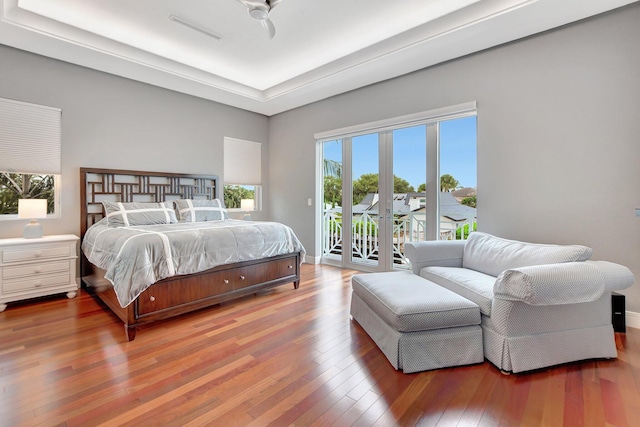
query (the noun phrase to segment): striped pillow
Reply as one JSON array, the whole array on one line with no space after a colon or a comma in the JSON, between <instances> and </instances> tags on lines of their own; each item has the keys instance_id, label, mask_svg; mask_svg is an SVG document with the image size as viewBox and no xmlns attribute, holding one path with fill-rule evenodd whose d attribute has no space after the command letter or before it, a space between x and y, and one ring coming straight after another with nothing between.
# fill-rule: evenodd
<instances>
[{"instance_id":1,"label":"striped pillow","mask_svg":"<svg viewBox=\"0 0 640 427\"><path fill-rule=\"evenodd\" d=\"M152 203L132 202L127 203L104 201L102 203L106 213L107 223L109 227L120 227L144 225L165 224L177 223L176 215L171 202Z\"/></svg>"},{"instance_id":2,"label":"striped pillow","mask_svg":"<svg viewBox=\"0 0 640 427\"><path fill-rule=\"evenodd\" d=\"M224 220L229 218L227 211L222 203L219 199L208 200L204 199L178 199L180 200L175 200L176 208L178 212L180 222L198 222Z\"/></svg>"}]
</instances>

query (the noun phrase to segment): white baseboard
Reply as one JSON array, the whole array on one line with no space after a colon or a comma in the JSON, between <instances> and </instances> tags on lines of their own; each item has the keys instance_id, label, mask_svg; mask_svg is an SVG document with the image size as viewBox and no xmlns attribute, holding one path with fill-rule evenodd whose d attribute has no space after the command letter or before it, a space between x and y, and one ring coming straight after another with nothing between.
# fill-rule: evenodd
<instances>
[{"instance_id":1,"label":"white baseboard","mask_svg":"<svg viewBox=\"0 0 640 427\"><path fill-rule=\"evenodd\" d=\"M317 265L318 264L320 263L320 257L315 257L307 255L305 255L305 259L304 263Z\"/></svg>"},{"instance_id":2,"label":"white baseboard","mask_svg":"<svg viewBox=\"0 0 640 427\"><path fill-rule=\"evenodd\" d=\"M627 327L638 328L640 329L640 313L628 311L626 311L626 325Z\"/></svg>"}]
</instances>

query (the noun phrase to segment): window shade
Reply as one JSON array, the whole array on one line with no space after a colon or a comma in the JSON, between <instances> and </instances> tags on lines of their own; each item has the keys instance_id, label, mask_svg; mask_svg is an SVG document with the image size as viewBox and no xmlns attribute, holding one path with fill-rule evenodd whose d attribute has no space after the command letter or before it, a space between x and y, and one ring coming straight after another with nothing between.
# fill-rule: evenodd
<instances>
[{"instance_id":1,"label":"window shade","mask_svg":"<svg viewBox=\"0 0 640 427\"><path fill-rule=\"evenodd\" d=\"M48 175L59 175L61 171L61 109L0 98L0 171L18 173Z\"/></svg>"},{"instance_id":2,"label":"window shade","mask_svg":"<svg viewBox=\"0 0 640 427\"><path fill-rule=\"evenodd\" d=\"M224 142L224 183L236 185L261 185L261 143L254 142L225 137Z\"/></svg>"}]
</instances>

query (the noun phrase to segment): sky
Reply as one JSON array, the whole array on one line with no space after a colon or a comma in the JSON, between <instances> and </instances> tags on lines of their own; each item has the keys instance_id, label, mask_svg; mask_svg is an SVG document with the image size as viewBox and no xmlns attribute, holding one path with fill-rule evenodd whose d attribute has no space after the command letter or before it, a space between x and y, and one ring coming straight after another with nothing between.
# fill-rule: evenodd
<instances>
[{"instance_id":1,"label":"sky","mask_svg":"<svg viewBox=\"0 0 640 427\"><path fill-rule=\"evenodd\" d=\"M440 175L449 174L459 181L461 187L477 187L476 144L476 117L472 116L453 120L444 121L440 123ZM393 131L394 151L394 174L406 180L417 190L418 186L426 181L426 159L426 127L422 125ZM353 180L366 173L378 173L378 154L377 134L360 136L352 138L354 163L353 168ZM325 158L341 162L341 143L331 142L323 144Z\"/></svg>"}]
</instances>

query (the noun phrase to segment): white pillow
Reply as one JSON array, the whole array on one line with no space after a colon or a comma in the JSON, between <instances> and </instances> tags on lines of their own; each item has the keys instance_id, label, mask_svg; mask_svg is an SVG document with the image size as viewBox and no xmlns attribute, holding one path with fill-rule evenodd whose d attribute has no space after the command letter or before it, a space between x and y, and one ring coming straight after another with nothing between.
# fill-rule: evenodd
<instances>
[{"instance_id":1,"label":"white pillow","mask_svg":"<svg viewBox=\"0 0 640 427\"><path fill-rule=\"evenodd\" d=\"M198 222L223 220L228 219L228 214L222 202L218 199L209 200L203 199L177 199L175 202L180 222Z\"/></svg>"},{"instance_id":2,"label":"white pillow","mask_svg":"<svg viewBox=\"0 0 640 427\"><path fill-rule=\"evenodd\" d=\"M105 212L108 226L113 227L164 224L176 223L177 219L173 207L172 202L150 203L136 202L130 202L126 203L118 202L102 201Z\"/></svg>"},{"instance_id":3,"label":"white pillow","mask_svg":"<svg viewBox=\"0 0 640 427\"><path fill-rule=\"evenodd\" d=\"M592 254L592 249L588 247L579 245L563 245L537 244L504 239L488 234L480 232L472 232L469 237L463 251L463 267L478 271L496 277L508 269L545 264L586 261Z\"/></svg>"}]
</instances>

